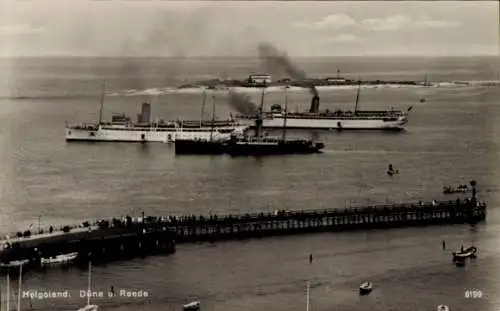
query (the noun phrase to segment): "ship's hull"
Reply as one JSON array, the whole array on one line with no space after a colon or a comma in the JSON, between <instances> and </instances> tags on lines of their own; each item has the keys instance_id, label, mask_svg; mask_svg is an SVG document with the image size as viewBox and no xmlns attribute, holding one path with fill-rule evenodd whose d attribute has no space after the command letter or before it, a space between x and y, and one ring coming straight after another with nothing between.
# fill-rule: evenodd
<instances>
[{"instance_id":1,"label":"ship's hull","mask_svg":"<svg viewBox=\"0 0 500 311\"><path fill-rule=\"evenodd\" d=\"M299 154L308 154L319 153L322 148L324 147L322 143L310 143L299 141L283 141L276 143L244 142L228 143L226 153L232 156L255 156L276 155Z\"/></svg>"},{"instance_id":2,"label":"ship's hull","mask_svg":"<svg viewBox=\"0 0 500 311\"><path fill-rule=\"evenodd\" d=\"M174 142L176 138L189 139L202 139L206 140L210 139L211 134L209 130L205 131L200 131L178 130L174 129L170 130L156 130L144 131L121 129L82 129L66 128L66 141L71 142L79 141L96 142L133 142L142 143L149 142L170 143ZM229 134L223 134L216 131L212 135L214 138L229 137ZM229 127L227 128L222 128L228 131L235 128L233 127Z\"/></svg>"},{"instance_id":3,"label":"ship's hull","mask_svg":"<svg viewBox=\"0 0 500 311\"><path fill-rule=\"evenodd\" d=\"M206 141L186 139L176 139L174 143L175 145L175 151L176 155L201 155L199 154L208 155L220 155L225 153L224 143L221 141L214 141L206 140Z\"/></svg>"},{"instance_id":4,"label":"ship's hull","mask_svg":"<svg viewBox=\"0 0 500 311\"><path fill-rule=\"evenodd\" d=\"M308 118L287 118L286 123L286 128L291 129L306 129L329 130L397 130L395 131L403 130L407 122L407 117L401 117L395 120L373 119L344 119ZM264 128L283 128L285 124L285 117L274 117L272 118L264 118L262 126ZM255 119L251 118L241 118L239 121L243 124L254 127Z\"/></svg>"},{"instance_id":5,"label":"ship's hull","mask_svg":"<svg viewBox=\"0 0 500 311\"><path fill-rule=\"evenodd\" d=\"M257 156L276 155L299 154L306 154L319 153L324 146L323 143L313 143L309 141L297 141L263 142L233 141L229 140L209 141L182 139L175 139L175 153L178 155L197 155L206 154L218 155L227 154L231 156Z\"/></svg>"}]
</instances>

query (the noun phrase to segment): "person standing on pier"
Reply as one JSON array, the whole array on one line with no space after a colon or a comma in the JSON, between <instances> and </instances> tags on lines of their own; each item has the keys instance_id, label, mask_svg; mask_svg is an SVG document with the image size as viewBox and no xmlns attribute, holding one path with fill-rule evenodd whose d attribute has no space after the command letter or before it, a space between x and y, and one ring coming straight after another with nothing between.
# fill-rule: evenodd
<instances>
[{"instance_id":1,"label":"person standing on pier","mask_svg":"<svg viewBox=\"0 0 500 311\"><path fill-rule=\"evenodd\" d=\"M446 245L445 240L442 240L442 249L445 250L446 249Z\"/></svg>"},{"instance_id":2,"label":"person standing on pier","mask_svg":"<svg viewBox=\"0 0 500 311\"><path fill-rule=\"evenodd\" d=\"M312 264L313 258L312 254L310 254L309 259L309 263Z\"/></svg>"}]
</instances>

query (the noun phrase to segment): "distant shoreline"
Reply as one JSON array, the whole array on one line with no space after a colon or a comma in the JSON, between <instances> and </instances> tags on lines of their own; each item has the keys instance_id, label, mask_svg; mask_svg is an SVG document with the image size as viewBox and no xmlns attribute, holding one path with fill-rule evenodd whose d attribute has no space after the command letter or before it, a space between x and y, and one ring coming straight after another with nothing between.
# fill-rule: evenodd
<instances>
[{"instance_id":1,"label":"distant shoreline","mask_svg":"<svg viewBox=\"0 0 500 311\"><path fill-rule=\"evenodd\" d=\"M26 59L61 58L68 58L75 59L73 58L88 59L228 59L250 59L259 61L259 57L254 55L244 56L184 56L180 55L176 56L125 56L121 55L117 56L79 55L40 55L24 56L14 55L10 56L6 55L0 55L0 59ZM495 58L500 59L500 55L490 54L480 54L476 55L448 55L450 56L442 55L347 55L343 56L341 55L333 56L329 55L321 56L291 56L294 60L329 59L358 59L362 58L373 59L426 59L438 58L440 59L447 58L463 59L478 58Z\"/></svg>"},{"instance_id":2,"label":"distant shoreline","mask_svg":"<svg viewBox=\"0 0 500 311\"><path fill-rule=\"evenodd\" d=\"M215 89L218 87L233 87L256 88L281 87L293 86L294 87L307 88L325 86L354 86L361 85L359 86L368 85L413 85L432 86L431 82L411 81L406 80L401 81L367 80L353 80L347 79L343 81L328 81L328 79L322 78L312 78L314 79L302 80L295 80L279 81L267 84L253 84L243 80L224 80L216 82L212 80L204 81L199 81L193 84L185 84L177 87L180 88L192 88L207 87L210 89ZM461 82L461 84L469 84L465 82Z\"/></svg>"}]
</instances>

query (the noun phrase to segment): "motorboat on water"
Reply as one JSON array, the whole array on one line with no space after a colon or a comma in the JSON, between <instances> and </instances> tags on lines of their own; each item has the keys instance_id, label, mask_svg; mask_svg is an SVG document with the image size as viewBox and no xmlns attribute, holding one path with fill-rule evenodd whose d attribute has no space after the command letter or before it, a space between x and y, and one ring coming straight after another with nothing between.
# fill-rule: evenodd
<instances>
[{"instance_id":1,"label":"motorboat on water","mask_svg":"<svg viewBox=\"0 0 500 311\"><path fill-rule=\"evenodd\" d=\"M0 267L3 268L16 268L22 265L28 264L31 261L28 259L24 259L20 260L17 260L11 261L7 263L0 263Z\"/></svg>"},{"instance_id":2,"label":"motorboat on water","mask_svg":"<svg viewBox=\"0 0 500 311\"><path fill-rule=\"evenodd\" d=\"M466 193L471 192L471 189L466 185L460 185L456 186L444 186L443 189L443 194L451 194L462 193Z\"/></svg>"},{"instance_id":3,"label":"motorboat on water","mask_svg":"<svg viewBox=\"0 0 500 311\"><path fill-rule=\"evenodd\" d=\"M21 266L26 265L30 265L31 261L28 259L22 259L20 260L16 260L8 262L0 262L0 271L3 273L8 273L17 274Z\"/></svg>"},{"instance_id":4,"label":"motorboat on water","mask_svg":"<svg viewBox=\"0 0 500 311\"><path fill-rule=\"evenodd\" d=\"M372 283L367 281L360 285L359 290L360 295L368 295L372 290Z\"/></svg>"},{"instance_id":5,"label":"motorboat on water","mask_svg":"<svg viewBox=\"0 0 500 311\"><path fill-rule=\"evenodd\" d=\"M466 249L459 252L452 252L453 260L455 262L460 259L464 259L464 260L468 258L477 258L477 251L478 251L477 247L473 246L471 246Z\"/></svg>"},{"instance_id":6,"label":"motorboat on water","mask_svg":"<svg viewBox=\"0 0 500 311\"><path fill-rule=\"evenodd\" d=\"M77 252L73 252L73 253L58 255L54 257L46 258L41 258L41 265L44 266L53 266L69 264L73 262L77 258L78 254Z\"/></svg>"},{"instance_id":7,"label":"motorboat on water","mask_svg":"<svg viewBox=\"0 0 500 311\"><path fill-rule=\"evenodd\" d=\"M200 302L198 301L194 301L184 305L183 308L184 311L189 311L200 310Z\"/></svg>"},{"instance_id":8,"label":"motorboat on water","mask_svg":"<svg viewBox=\"0 0 500 311\"><path fill-rule=\"evenodd\" d=\"M442 305L438 305L436 309L436 311L450 311L449 307L447 305L441 304Z\"/></svg>"}]
</instances>

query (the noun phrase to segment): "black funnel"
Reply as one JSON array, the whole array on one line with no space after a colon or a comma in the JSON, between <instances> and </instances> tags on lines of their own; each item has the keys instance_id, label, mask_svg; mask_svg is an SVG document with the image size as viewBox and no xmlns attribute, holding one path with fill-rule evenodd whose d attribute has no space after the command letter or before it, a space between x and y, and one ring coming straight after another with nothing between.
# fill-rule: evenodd
<instances>
[{"instance_id":1,"label":"black funnel","mask_svg":"<svg viewBox=\"0 0 500 311\"><path fill-rule=\"evenodd\" d=\"M260 117L255 120L255 137L259 137L261 134L263 121L261 117Z\"/></svg>"},{"instance_id":2,"label":"black funnel","mask_svg":"<svg viewBox=\"0 0 500 311\"><path fill-rule=\"evenodd\" d=\"M320 100L319 96L315 95L312 99L309 111L311 113L317 113L319 112L319 108Z\"/></svg>"}]
</instances>

